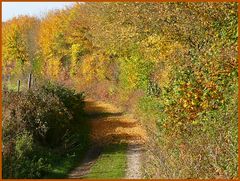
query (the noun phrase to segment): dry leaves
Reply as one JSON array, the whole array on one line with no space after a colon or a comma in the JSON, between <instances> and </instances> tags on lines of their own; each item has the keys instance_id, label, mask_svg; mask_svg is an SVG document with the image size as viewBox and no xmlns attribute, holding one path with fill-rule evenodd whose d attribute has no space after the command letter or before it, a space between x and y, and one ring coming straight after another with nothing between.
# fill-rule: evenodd
<instances>
[{"instance_id":1,"label":"dry leaves","mask_svg":"<svg viewBox=\"0 0 240 181\"><path fill-rule=\"evenodd\" d=\"M132 115L122 114L121 110L110 104L104 103L102 102L88 101L86 105L86 110L92 114L97 113L98 117L97 115L93 120L92 118L91 125L92 129L91 138L95 144L100 144L123 143L134 144L144 144L147 139L146 131L142 128L138 121L130 116Z\"/></svg>"}]
</instances>

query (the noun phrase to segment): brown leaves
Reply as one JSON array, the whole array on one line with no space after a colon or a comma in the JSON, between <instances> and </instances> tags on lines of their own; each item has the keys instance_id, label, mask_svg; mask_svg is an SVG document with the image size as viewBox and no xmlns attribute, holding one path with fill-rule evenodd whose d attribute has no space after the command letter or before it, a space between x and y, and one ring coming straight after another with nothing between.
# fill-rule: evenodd
<instances>
[{"instance_id":1,"label":"brown leaves","mask_svg":"<svg viewBox=\"0 0 240 181\"><path fill-rule=\"evenodd\" d=\"M144 143L147 139L146 132L140 125L138 121L131 117L131 115L123 115L118 108L114 107L113 105L101 102L88 101L86 105L86 111L92 114L96 114L96 115L91 122L91 129L92 127L91 137L93 141L94 142L98 144L124 143L135 144L140 144Z\"/></svg>"}]
</instances>

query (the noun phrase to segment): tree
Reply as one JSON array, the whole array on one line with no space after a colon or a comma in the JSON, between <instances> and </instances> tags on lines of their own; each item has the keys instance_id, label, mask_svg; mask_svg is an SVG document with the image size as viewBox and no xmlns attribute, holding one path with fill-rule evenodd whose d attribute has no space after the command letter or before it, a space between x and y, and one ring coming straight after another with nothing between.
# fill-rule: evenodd
<instances>
[{"instance_id":1,"label":"tree","mask_svg":"<svg viewBox=\"0 0 240 181\"><path fill-rule=\"evenodd\" d=\"M4 71L2 72L6 72L6 69L10 68L15 70L11 72L19 73L23 73L24 71L23 67L31 65L37 52L37 48L36 37L37 31L39 24L39 20L33 17L25 16L20 16L18 17L8 21L3 24L3 63Z\"/></svg>"}]
</instances>

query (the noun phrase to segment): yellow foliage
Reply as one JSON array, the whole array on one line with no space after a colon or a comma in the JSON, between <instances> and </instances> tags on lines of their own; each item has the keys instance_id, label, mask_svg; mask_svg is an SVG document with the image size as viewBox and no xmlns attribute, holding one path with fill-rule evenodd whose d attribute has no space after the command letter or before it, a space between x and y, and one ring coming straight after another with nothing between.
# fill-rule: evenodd
<instances>
[{"instance_id":1,"label":"yellow foliage","mask_svg":"<svg viewBox=\"0 0 240 181\"><path fill-rule=\"evenodd\" d=\"M169 82L169 78L172 68L172 64L173 66L175 61L180 61L181 57L184 53L184 49L183 45L169 36L163 36L154 34L150 36L149 36L141 42L141 50L146 60L153 62L155 64L155 68L153 76L153 78L158 84L161 87L167 86Z\"/></svg>"},{"instance_id":2,"label":"yellow foliage","mask_svg":"<svg viewBox=\"0 0 240 181\"><path fill-rule=\"evenodd\" d=\"M48 78L57 79L59 75L61 67L61 63L57 60L53 59L51 60L50 60L46 63L45 67L47 71L46 73L47 73Z\"/></svg>"},{"instance_id":3,"label":"yellow foliage","mask_svg":"<svg viewBox=\"0 0 240 181\"><path fill-rule=\"evenodd\" d=\"M81 66L81 72L83 75L86 81L87 82L91 81L93 79L94 71L92 68L92 63L94 59L92 56L86 56L83 60Z\"/></svg>"},{"instance_id":4,"label":"yellow foliage","mask_svg":"<svg viewBox=\"0 0 240 181\"><path fill-rule=\"evenodd\" d=\"M81 67L81 72L83 76L87 82L90 82L94 80L102 80L106 77L107 69L109 62L109 61L105 54L101 52L98 53L90 55L88 55L82 60Z\"/></svg>"},{"instance_id":5,"label":"yellow foliage","mask_svg":"<svg viewBox=\"0 0 240 181\"><path fill-rule=\"evenodd\" d=\"M6 22L4 22L2 32L3 30L2 45L2 52L4 72L9 72L9 70L12 74L14 68L15 73L16 72L20 72L23 68L23 64L27 64L25 63L28 62L32 61L34 57L37 50L36 41L36 37L34 36L36 33L39 22L37 18L26 16L18 16L20 17L13 18L13 19Z\"/></svg>"},{"instance_id":6,"label":"yellow foliage","mask_svg":"<svg viewBox=\"0 0 240 181\"><path fill-rule=\"evenodd\" d=\"M150 35L152 36L148 36L147 39L144 39L141 44L143 53L148 56L148 60L154 62L154 63L165 62L169 59L176 50L177 49L181 49L183 48L181 44L176 41L174 41L169 37L162 36L156 35Z\"/></svg>"}]
</instances>

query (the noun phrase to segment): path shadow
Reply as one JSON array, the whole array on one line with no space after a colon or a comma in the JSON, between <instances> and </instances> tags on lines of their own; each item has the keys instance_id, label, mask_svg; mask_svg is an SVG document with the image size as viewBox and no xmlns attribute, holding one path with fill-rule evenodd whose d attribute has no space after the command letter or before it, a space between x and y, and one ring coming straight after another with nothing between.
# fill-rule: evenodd
<instances>
[{"instance_id":1,"label":"path shadow","mask_svg":"<svg viewBox=\"0 0 240 181\"><path fill-rule=\"evenodd\" d=\"M96 145L103 145L120 144L131 144L135 145L135 144L137 145L138 143L134 143L134 140L139 140L141 139L141 135L137 134L132 135L134 134L122 133L110 133L103 136L104 137L96 138L93 143ZM132 144L131 141L128 140L132 140Z\"/></svg>"},{"instance_id":2,"label":"path shadow","mask_svg":"<svg viewBox=\"0 0 240 181\"><path fill-rule=\"evenodd\" d=\"M127 148L127 145L136 145L139 143L134 143L134 140L141 140L142 138L141 134L138 133L136 129L138 125L137 121L132 120L132 118L125 117L125 113L116 109L108 104L100 104L102 103L91 101L86 102L85 115L87 121L90 121L92 132L91 137L92 141L92 145L89 150L86 154L85 159L69 174L68 178L85 178L91 170L90 168L94 165L96 161L102 153L107 154L114 154L120 152L126 152ZM133 142L129 144L128 140L133 140ZM136 146L136 152L139 151ZM126 145L125 148L121 145ZM110 172L109 170L103 172Z\"/></svg>"},{"instance_id":3,"label":"path shadow","mask_svg":"<svg viewBox=\"0 0 240 181\"><path fill-rule=\"evenodd\" d=\"M80 178L80 179L87 175L90 171L90 169L92 166L96 161L100 155L102 151L102 147L98 146L92 146L88 151L85 156L85 157L78 167L77 167L73 170L71 172L68 176L68 178Z\"/></svg>"},{"instance_id":4,"label":"path shadow","mask_svg":"<svg viewBox=\"0 0 240 181\"><path fill-rule=\"evenodd\" d=\"M100 112L95 112L85 113L85 116L89 119L94 119L99 120L97 119L95 118L100 118L115 117L122 116L125 114L122 112L116 113L106 112L102 112L98 111Z\"/></svg>"}]
</instances>

